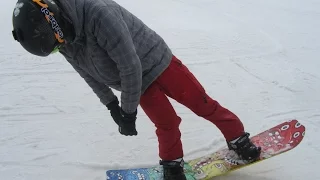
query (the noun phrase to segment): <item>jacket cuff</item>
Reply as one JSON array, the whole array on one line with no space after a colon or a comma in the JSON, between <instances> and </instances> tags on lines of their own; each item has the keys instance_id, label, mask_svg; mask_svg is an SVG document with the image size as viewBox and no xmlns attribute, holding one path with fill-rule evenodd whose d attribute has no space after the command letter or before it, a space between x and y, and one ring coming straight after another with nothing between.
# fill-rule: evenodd
<instances>
[{"instance_id":1,"label":"jacket cuff","mask_svg":"<svg viewBox=\"0 0 320 180\"><path fill-rule=\"evenodd\" d=\"M111 91L107 86L103 91L105 92L102 92L99 94L100 102L106 106L110 103L116 100L117 100L117 96L114 95L113 91Z\"/></svg>"},{"instance_id":2,"label":"jacket cuff","mask_svg":"<svg viewBox=\"0 0 320 180\"><path fill-rule=\"evenodd\" d=\"M124 113L129 114L133 114L137 112L137 106L133 106L132 104L130 105L122 104L121 108Z\"/></svg>"}]
</instances>

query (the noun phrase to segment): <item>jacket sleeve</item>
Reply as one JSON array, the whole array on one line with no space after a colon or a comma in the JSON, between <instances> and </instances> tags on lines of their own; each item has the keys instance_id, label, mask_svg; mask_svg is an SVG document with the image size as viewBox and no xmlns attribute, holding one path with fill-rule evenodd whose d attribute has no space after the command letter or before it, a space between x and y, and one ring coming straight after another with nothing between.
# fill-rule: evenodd
<instances>
[{"instance_id":1,"label":"jacket sleeve","mask_svg":"<svg viewBox=\"0 0 320 180\"><path fill-rule=\"evenodd\" d=\"M118 68L120 72L121 84L121 106L124 111L128 113L135 112L139 103L141 94L142 78L142 69L140 60L136 52L131 35L127 26L122 17L120 10L115 6L103 6L97 11L96 11L91 20L93 33L96 38L98 43L108 54L112 60L116 63Z\"/></svg>"},{"instance_id":2,"label":"jacket sleeve","mask_svg":"<svg viewBox=\"0 0 320 180\"><path fill-rule=\"evenodd\" d=\"M79 67L71 63L70 63L72 66L91 88L96 95L97 95L100 100L101 103L105 105L109 104L109 103L117 98L114 94L110 87L109 87L106 85L97 81L90 75L84 71Z\"/></svg>"}]
</instances>

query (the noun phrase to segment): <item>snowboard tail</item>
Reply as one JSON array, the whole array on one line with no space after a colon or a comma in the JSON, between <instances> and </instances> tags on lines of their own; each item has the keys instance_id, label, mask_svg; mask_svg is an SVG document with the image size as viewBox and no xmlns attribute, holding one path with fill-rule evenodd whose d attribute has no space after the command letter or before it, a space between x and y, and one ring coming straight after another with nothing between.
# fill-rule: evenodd
<instances>
[{"instance_id":1,"label":"snowboard tail","mask_svg":"<svg viewBox=\"0 0 320 180\"><path fill-rule=\"evenodd\" d=\"M207 180L217 176L223 175L233 171L262 161L276 156L291 150L298 146L303 139L305 134L305 126L301 124L298 120L291 120L279 124L260 133L251 137L252 142L261 148L261 154L259 159L255 162L243 165L236 165L229 162L237 160L237 156L225 146L222 148L211 154L204 156L185 162L184 168L187 180ZM162 166L157 165L152 167L113 170L109 170L106 172L107 180L163 180L163 173Z\"/></svg>"}]
</instances>

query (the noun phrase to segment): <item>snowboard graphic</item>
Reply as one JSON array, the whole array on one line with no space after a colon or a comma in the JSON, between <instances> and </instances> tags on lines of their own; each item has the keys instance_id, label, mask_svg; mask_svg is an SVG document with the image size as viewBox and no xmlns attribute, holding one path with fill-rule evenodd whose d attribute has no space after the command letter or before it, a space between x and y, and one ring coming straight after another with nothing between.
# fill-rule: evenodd
<instances>
[{"instance_id":1,"label":"snowboard graphic","mask_svg":"<svg viewBox=\"0 0 320 180\"><path fill-rule=\"evenodd\" d=\"M238 159L233 151L229 151L226 146L215 152L209 155L194 159L186 162L184 167L187 180L206 180L211 179L216 176L220 176L233 171L262 161L276 156L293 149L301 142L305 134L305 126L301 124L298 120L289 120L291 121L284 122L265 131L251 137L251 141L262 148L260 159L253 163L242 165L236 165L230 162ZM162 166L154 166L150 167L131 169L109 170L106 172L107 180L162 180Z\"/></svg>"}]
</instances>

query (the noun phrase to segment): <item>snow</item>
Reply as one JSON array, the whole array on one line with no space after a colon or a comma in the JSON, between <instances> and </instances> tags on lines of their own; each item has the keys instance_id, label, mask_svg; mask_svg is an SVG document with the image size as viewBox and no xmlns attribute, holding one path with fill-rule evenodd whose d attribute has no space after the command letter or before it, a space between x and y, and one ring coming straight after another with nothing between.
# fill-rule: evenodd
<instances>
[{"instance_id":1,"label":"snow","mask_svg":"<svg viewBox=\"0 0 320 180\"><path fill-rule=\"evenodd\" d=\"M299 180L306 178L312 180L320 179L317 171L320 166L320 146L317 137L320 125L320 96L317 95L320 89L320 35L320 1L316 0L271 0L267 1L257 0L244 0L240 1L230 0L155 0L151 1L143 0L130 1L116 0L134 13L165 38L174 52L195 74L211 96L241 117L247 131L254 134L285 120L296 118L308 129L303 142L294 150L277 157L218 178L215 180L280 180L284 179ZM137 137L129 137L121 136L109 114L83 80L59 54L44 58L35 57L27 53L13 39L11 33L12 27L11 18L15 1L5 1L0 8L2 19L0 53L0 180L72 180L96 180L105 179L105 170L117 168L138 167L156 164L158 160L157 140L154 127L140 108L137 125L139 133ZM181 128L186 160L210 153L221 147L225 142L217 128L193 114L186 108L172 101L183 120Z\"/></svg>"}]
</instances>

